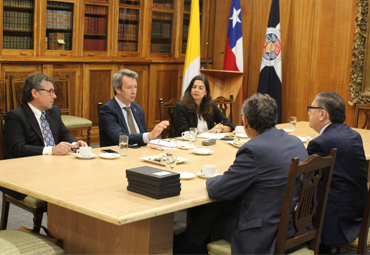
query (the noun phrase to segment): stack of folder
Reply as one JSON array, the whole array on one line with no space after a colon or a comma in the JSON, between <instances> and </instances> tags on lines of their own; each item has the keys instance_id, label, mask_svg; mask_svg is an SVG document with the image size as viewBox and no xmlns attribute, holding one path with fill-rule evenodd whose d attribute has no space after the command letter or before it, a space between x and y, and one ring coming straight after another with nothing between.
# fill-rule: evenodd
<instances>
[{"instance_id":1,"label":"stack of folder","mask_svg":"<svg viewBox=\"0 0 370 255\"><path fill-rule=\"evenodd\" d=\"M141 194L153 198L160 199L179 195L181 190L180 175L181 174L156 168L147 166L143 166L126 170L126 175L128 182L127 190Z\"/></svg>"}]
</instances>

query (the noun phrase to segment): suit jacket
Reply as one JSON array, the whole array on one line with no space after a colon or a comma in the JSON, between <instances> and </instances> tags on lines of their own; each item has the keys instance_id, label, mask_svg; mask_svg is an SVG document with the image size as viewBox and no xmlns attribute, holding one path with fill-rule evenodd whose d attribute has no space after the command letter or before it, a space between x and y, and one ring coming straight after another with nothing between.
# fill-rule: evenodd
<instances>
[{"instance_id":1,"label":"suit jacket","mask_svg":"<svg viewBox=\"0 0 370 255\"><path fill-rule=\"evenodd\" d=\"M333 173L321 238L321 242L328 245L333 245L346 243L352 241L358 237L360 227L366 201L367 193L366 159L364 153L362 138L358 133L350 128L347 124L341 123L331 123L324 131L321 135L311 141L308 145L307 150L309 154L317 154L323 156L329 155L331 148L337 148L338 150Z\"/></svg>"},{"instance_id":2,"label":"suit jacket","mask_svg":"<svg viewBox=\"0 0 370 255\"><path fill-rule=\"evenodd\" d=\"M45 146L44 141L39 124L31 108L26 104L22 104L18 107L8 112L5 117L4 132L4 137L6 149L6 157L7 159L30 156L41 155ZM63 141L68 142L76 142L76 140L63 123L61 119L61 114L60 110L57 106L53 106L51 110L46 110L46 118L48 121L56 145L57 144ZM6 193L18 199L22 199L26 196L17 192L11 191Z\"/></svg>"},{"instance_id":3,"label":"suit jacket","mask_svg":"<svg viewBox=\"0 0 370 255\"><path fill-rule=\"evenodd\" d=\"M273 127L264 131L243 145L237 152L235 161L223 175L208 179L206 183L209 197L220 201L231 200L241 196L237 212L231 217L231 227L232 231L231 240L231 248L232 254L274 254L276 240L289 170L292 158L299 157L301 162L308 158L307 152L301 140L284 132ZM293 219L291 216L290 228L288 232L288 236L294 235L295 230L292 223ZM294 208L294 202L292 208Z\"/></svg>"},{"instance_id":4,"label":"suit jacket","mask_svg":"<svg viewBox=\"0 0 370 255\"><path fill-rule=\"evenodd\" d=\"M119 105L114 98L109 100L106 104L102 106L99 116L99 130L101 138L101 147L107 146L118 145L120 135L125 135L129 136L129 144L133 144L146 145L143 140L143 133L148 132L145 121L145 117L144 112L141 106L133 102L130 105L132 113L139 128L140 132L139 134L130 134L128 126L123 115L122 110Z\"/></svg>"},{"instance_id":5,"label":"suit jacket","mask_svg":"<svg viewBox=\"0 0 370 255\"><path fill-rule=\"evenodd\" d=\"M174 120L172 133L172 137L177 137L181 136L182 132L188 131L190 127L197 127L198 123L198 118L196 113L192 113L188 111L188 110L184 105L182 101L181 101L176 104L174 114ZM233 131L235 126L222 112L212 100L213 115L206 121L207 123L208 129L212 129L215 125L215 123L223 123L223 125L230 126Z\"/></svg>"}]
</instances>

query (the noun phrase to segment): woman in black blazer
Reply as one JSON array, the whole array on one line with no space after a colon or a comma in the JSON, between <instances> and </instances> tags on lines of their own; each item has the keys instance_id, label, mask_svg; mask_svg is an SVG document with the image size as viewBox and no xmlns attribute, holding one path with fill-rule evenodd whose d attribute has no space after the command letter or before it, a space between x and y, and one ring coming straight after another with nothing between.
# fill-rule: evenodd
<instances>
[{"instance_id":1,"label":"woman in black blazer","mask_svg":"<svg viewBox=\"0 0 370 255\"><path fill-rule=\"evenodd\" d=\"M207 131L213 133L231 132L236 127L221 111L213 101L212 101L208 79L205 76L199 75L193 78L185 92L183 100L176 104L174 115L174 120L172 133L172 137L176 137L181 136L182 132L188 131L190 127L197 127L199 132Z\"/></svg>"}]
</instances>

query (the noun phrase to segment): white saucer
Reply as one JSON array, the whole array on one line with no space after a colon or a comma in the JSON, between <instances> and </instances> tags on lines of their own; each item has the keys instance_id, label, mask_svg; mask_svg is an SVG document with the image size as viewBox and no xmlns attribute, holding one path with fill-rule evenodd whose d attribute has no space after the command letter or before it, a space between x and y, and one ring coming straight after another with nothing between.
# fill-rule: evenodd
<instances>
[{"instance_id":1,"label":"white saucer","mask_svg":"<svg viewBox=\"0 0 370 255\"><path fill-rule=\"evenodd\" d=\"M191 179L195 177L195 174L187 172L180 172L180 179Z\"/></svg>"},{"instance_id":2,"label":"white saucer","mask_svg":"<svg viewBox=\"0 0 370 255\"><path fill-rule=\"evenodd\" d=\"M204 176L201 172L197 172L197 175L201 178L208 179L219 175L221 175L217 173L213 176Z\"/></svg>"},{"instance_id":3,"label":"white saucer","mask_svg":"<svg viewBox=\"0 0 370 255\"><path fill-rule=\"evenodd\" d=\"M294 132L294 130L290 129L282 129L286 132L289 133Z\"/></svg>"},{"instance_id":4,"label":"white saucer","mask_svg":"<svg viewBox=\"0 0 370 255\"><path fill-rule=\"evenodd\" d=\"M186 150L193 149L197 146L193 145L181 145L179 146L178 147L178 148Z\"/></svg>"},{"instance_id":5,"label":"white saucer","mask_svg":"<svg viewBox=\"0 0 370 255\"><path fill-rule=\"evenodd\" d=\"M102 153L98 155L101 157L107 159L113 159L118 158L121 156L117 153Z\"/></svg>"},{"instance_id":6,"label":"white saucer","mask_svg":"<svg viewBox=\"0 0 370 255\"><path fill-rule=\"evenodd\" d=\"M201 155L209 155L213 153L213 151L209 149L199 148L201 149L195 149L192 151L196 154Z\"/></svg>"},{"instance_id":7,"label":"white saucer","mask_svg":"<svg viewBox=\"0 0 370 255\"><path fill-rule=\"evenodd\" d=\"M93 154L93 152L91 155L87 156L83 156L79 154L75 154L76 157L82 159L91 159L97 157L97 154Z\"/></svg>"},{"instance_id":8,"label":"white saucer","mask_svg":"<svg viewBox=\"0 0 370 255\"><path fill-rule=\"evenodd\" d=\"M242 134L238 133L234 135L237 137L242 138L248 138L247 134Z\"/></svg>"}]
</instances>

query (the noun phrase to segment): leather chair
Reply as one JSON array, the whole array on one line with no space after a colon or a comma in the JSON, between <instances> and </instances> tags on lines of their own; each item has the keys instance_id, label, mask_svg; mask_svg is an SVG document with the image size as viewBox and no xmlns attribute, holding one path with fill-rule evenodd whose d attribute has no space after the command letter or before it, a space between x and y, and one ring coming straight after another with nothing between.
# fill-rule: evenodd
<instances>
[{"instance_id":1,"label":"leather chair","mask_svg":"<svg viewBox=\"0 0 370 255\"><path fill-rule=\"evenodd\" d=\"M366 251L370 250L370 242L368 232L369 234L370 218L370 192L369 192L367 197L366 204L362 221L358 238L352 242L350 243L339 245L337 247L337 254L341 253L340 252L341 248L357 251L357 254L366 254Z\"/></svg>"},{"instance_id":2,"label":"leather chair","mask_svg":"<svg viewBox=\"0 0 370 255\"><path fill-rule=\"evenodd\" d=\"M230 107L230 112L229 119L232 123L233 121L233 108L234 100L233 95L230 95L230 99L228 99L222 96L220 96L213 100L216 104L221 110L226 117L227 117L227 111Z\"/></svg>"},{"instance_id":3,"label":"leather chair","mask_svg":"<svg viewBox=\"0 0 370 255\"><path fill-rule=\"evenodd\" d=\"M303 162L299 164L299 158L293 158L290 167L279 226L276 243L275 254L285 254L287 250L297 246L301 248L290 254L318 254L321 235L330 186L334 166L337 150L332 148L330 155L326 157L315 155L311 156ZM295 226L297 230L293 237L287 238L290 214L293 200L296 180L297 177L300 177L301 188L299 194L298 201L293 213ZM209 254L231 254L231 247L230 243L224 240L220 240L208 244L208 248ZM321 191L318 204L316 200L317 186L321 178L323 179ZM307 226L313 219L313 229L308 231ZM309 242L309 248L299 246Z\"/></svg>"},{"instance_id":4,"label":"leather chair","mask_svg":"<svg viewBox=\"0 0 370 255\"><path fill-rule=\"evenodd\" d=\"M165 117L166 113L168 115L170 119L170 123L169 128L168 128L165 130L166 131L161 133L161 137L162 139L166 138L171 137L172 127L173 129L174 112L176 104L181 100L173 99L171 99L171 100L167 102L163 102L163 98L159 98L160 112L160 121L162 121L166 119Z\"/></svg>"},{"instance_id":5,"label":"leather chair","mask_svg":"<svg viewBox=\"0 0 370 255\"><path fill-rule=\"evenodd\" d=\"M364 104L356 103L355 108L355 123L354 127L357 128L358 128L358 123L359 117L361 112L363 112L366 117L364 125L363 124L362 129L370 129L370 104Z\"/></svg>"}]
</instances>

